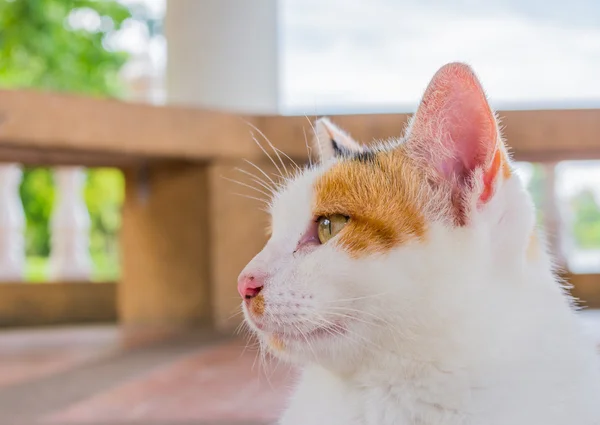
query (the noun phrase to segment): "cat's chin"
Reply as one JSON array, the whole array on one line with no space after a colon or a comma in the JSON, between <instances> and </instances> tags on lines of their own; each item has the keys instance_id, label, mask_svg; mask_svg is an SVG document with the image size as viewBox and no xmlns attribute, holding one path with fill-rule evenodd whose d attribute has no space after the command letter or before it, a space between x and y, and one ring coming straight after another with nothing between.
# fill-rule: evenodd
<instances>
[{"instance_id":1,"label":"cat's chin","mask_svg":"<svg viewBox=\"0 0 600 425\"><path fill-rule=\"evenodd\" d=\"M347 348L355 342L356 328L360 324L354 316L346 315L342 320L330 318L317 320L293 321L288 317L287 323L283 324L272 321L268 316L257 316L250 311L245 309L245 321L248 326L262 342L262 346L276 356L284 360L299 364L304 364L308 362L317 362L330 361L331 353L336 352L341 348ZM322 322L316 327L313 323Z\"/></svg>"},{"instance_id":2,"label":"cat's chin","mask_svg":"<svg viewBox=\"0 0 600 425\"><path fill-rule=\"evenodd\" d=\"M316 326L308 329L300 323L284 326L276 325L257 318L250 313L246 313L245 316L246 323L258 334L267 338L274 338L286 342L296 342L303 343L319 340L324 340L341 337L347 335L350 319L349 315L348 320L340 321L332 321L320 326Z\"/></svg>"},{"instance_id":3,"label":"cat's chin","mask_svg":"<svg viewBox=\"0 0 600 425\"><path fill-rule=\"evenodd\" d=\"M277 332L273 332L272 336L283 341L304 343L319 340L325 340L344 336L347 332L346 324L342 323L333 323L326 326L318 327L308 331L300 332L298 330L294 329L290 331Z\"/></svg>"},{"instance_id":4,"label":"cat's chin","mask_svg":"<svg viewBox=\"0 0 600 425\"><path fill-rule=\"evenodd\" d=\"M337 322L326 326L318 327L302 332L295 328L290 330L284 329L271 332L260 330L257 333L275 355L292 355L293 357L306 351L310 353L311 357L317 354L321 349L325 349L329 346L346 337L348 333L347 323Z\"/></svg>"}]
</instances>

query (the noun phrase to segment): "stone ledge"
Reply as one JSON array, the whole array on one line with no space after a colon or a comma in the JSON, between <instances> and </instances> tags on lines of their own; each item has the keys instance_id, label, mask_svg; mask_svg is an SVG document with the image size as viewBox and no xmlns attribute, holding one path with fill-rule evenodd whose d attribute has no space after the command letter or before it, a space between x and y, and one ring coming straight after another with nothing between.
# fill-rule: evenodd
<instances>
[{"instance_id":1,"label":"stone ledge","mask_svg":"<svg viewBox=\"0 0 600 425\"><path fill-rule=\"evenodd\" d=\"M82 323L111 323L117 321L116 300L116 284L112 282L101 283L79 282L53 282L36 284L28 283L0 283L0 327L31 326Z\"/></svg>"}]
</instances>

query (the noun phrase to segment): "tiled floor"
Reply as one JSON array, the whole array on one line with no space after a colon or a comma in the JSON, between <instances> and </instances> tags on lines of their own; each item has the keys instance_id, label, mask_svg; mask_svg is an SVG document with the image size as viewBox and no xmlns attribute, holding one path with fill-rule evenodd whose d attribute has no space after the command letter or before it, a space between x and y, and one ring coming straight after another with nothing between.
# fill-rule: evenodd
<instances>
[{"instance_id":1,"label":"tiled floor","mask_svg":"<svg viewBox=\"0 0 600 425\"><path fill-rule=\"evenodd\" d=\"M88 327L6 331L0 332L0 425L263 425L273 423L281 410L296 374L286 366L262 363L253 349L244 349L245 343L240 340L219 338L203 333L177 338L166 343L123 349L119 333L115 327ZM584 321L600 343L600 312L586 312Z\"/></svg>"},{"instance_id":2,"label":"tiled floor","mask_svg":"<svg viewBox=\"0 0 600 425\"><path fill-rule=\"evenodd\" d=\"M46 416L50 422L67 423L98 421L102 422L135 421L146 423L151 420L164 422L168 421L190 423L194 421L209 422L221 420L263 422L271 421L279 410L285 398L285 374L283 370L270 370L261 375L258 370L258 364L254 364L254 355L249 352L242 354L243 347L238 340L206 349L196 350L121 384L74 404L59 412Z\"/></svg>"},{"instance_id":3,"label":"tiled floor","mask_svg":"<svg viewBox=\"0 0 600 425\"><path fill-rule=\"evenodd\" d=\"M289 368L261 362L254 349L244 349L246 343L238 339L215 341L214 336L192 335L163 344L128 350L120 349L118 331L112 327L50 329L41 331L13 331L0 333L0 425L7 425L199 425L224 425L271 424L281 409L294 374Z\"/></svg>"},{"instance_id":4,"label":"tiled floor","mask_svg":"<svg viewBox=\"0 0 600 425\"><path fill-rule=\"evenodd\" d=\"M0 332L0 388L42 378L46 376L64 371L114 351L117 347L117 334L114 328L107 327L102 328L39 330L13 330Z\"/></svg>"}]
</instances>

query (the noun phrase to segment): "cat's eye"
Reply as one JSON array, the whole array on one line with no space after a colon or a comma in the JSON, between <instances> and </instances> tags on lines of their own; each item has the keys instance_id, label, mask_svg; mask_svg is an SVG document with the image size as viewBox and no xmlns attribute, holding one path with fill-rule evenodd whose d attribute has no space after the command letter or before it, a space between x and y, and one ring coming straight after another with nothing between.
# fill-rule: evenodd
<instances>
[{"instance_id":1,"label":"cat's eye","mask_svg":"<svg viewBox=\"0 0 600 425\"><path fill-rule=\"evenodd\" d=\"M329 216L325 217L319 217L317 221L318 231L318 235L319 241L323 244L330 240L335 236L341 231L348 221L349 217L339 214Z\"/></svg>"}]
</instances>

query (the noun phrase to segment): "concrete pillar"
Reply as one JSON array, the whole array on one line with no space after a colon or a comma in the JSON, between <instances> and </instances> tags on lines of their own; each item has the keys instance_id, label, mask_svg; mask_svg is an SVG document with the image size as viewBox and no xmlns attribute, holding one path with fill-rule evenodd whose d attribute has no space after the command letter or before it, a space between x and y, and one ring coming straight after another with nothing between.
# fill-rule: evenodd
<instances>
[{"instance_id":1,"label":"concrete pillar","mask_svg":"<svg viewBox=\"0 0 600 425\"><path fill-rule=\"evenodd\" d=\"M155 164L145 169L125 169L126 193L123 209L123 227L121 233L122 261L123 267L121 283L119 287L119 316L129 339L144 338L155 333L171 332L205 325L212 320L210 279L209 272L210 254L207 181L207 171L205 165Z\"/></svg>"},{"instance_id":2,"label":"concrete pillar","mask_svg":"<svg viewBox=\"0 0 600 425\"><path fill-rule=\"evenodd\" d=\"M235 287L237 276L246 263L259 251L266 239L265 228L267 220L259 202L252 199L258 195L243 185L256 183L244 173L230 174L235 167L248 165L241 161L212 158L209 163L157 163L145 169L131 169L126 172L127 193L123 213L122 245L123 253L123 275L119 291L119 312L122 323L134 338L142 336L211 324L223 330L230 330L241 317L234 313L241 303ZM168 53L166 79L167 103L253 115L277 113L278 97L277 0L170 0L167 4L165 27ZM242 182L240 189L224 179L224 174ZM266 160L258 164L269 172L273 172ZM251 143L251 130L248 126L248 139L239 143ZM197 143L210 143L210 139L199 139ZM250 197L237 196L235 191Z\"/></svg>"},{"instance_id":3,"label":"concrete pillar","mask_svg":"<svg viewBox=\"0 0 600 425\"><path fill-rule=\"evenodd\" d=\"M244 0L168 0L165 22L165 30L168 51L166 79L167 103L180 104L238 112L260 114L276 113L278 108L278 49L277 0L248 1Z\"/></svg>"}]
</instances>

